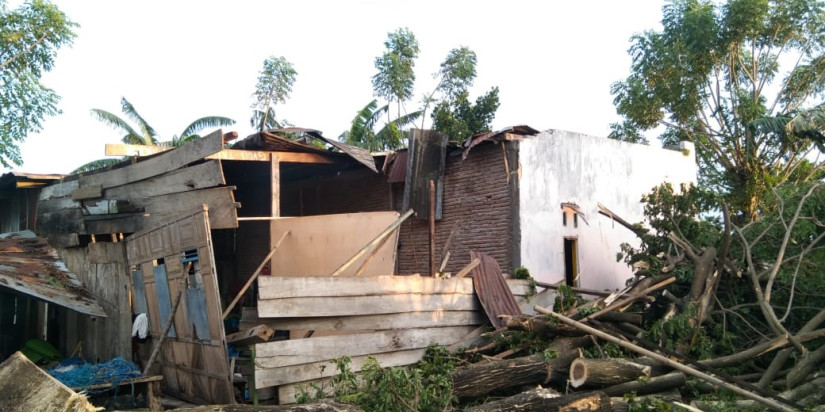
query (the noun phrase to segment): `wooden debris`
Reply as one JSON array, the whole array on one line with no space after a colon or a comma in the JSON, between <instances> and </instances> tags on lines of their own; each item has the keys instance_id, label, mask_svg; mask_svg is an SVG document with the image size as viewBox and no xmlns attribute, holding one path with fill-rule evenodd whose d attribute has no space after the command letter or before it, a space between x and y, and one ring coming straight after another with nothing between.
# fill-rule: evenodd
<instances>
[{"instance_id":1,"label":"wooden debris","mask_svg":"<svg viewBox=\"0 0 825 412\"><path fill-rule=\"evenodd\" d=\"M464 410L468 412L506 412L510 411L533 412L593 412L597 411L612 412L611 399L602 392L582 392L562 396L553 390L538 388L499 400L485 403Z\"/></svg>"},{"instance_id":2,"label":"wooden debris","mask_svg":"<svg viewBox=\"0 0 825 412\"><path fill-rule=\"evenodd\" d=\"M255 327L231 334L226 336L226 343L236 346L247 346L253 344L267 342L271 338L275 331L265 325L260 325Z\"/></svg>"}]
</instances>

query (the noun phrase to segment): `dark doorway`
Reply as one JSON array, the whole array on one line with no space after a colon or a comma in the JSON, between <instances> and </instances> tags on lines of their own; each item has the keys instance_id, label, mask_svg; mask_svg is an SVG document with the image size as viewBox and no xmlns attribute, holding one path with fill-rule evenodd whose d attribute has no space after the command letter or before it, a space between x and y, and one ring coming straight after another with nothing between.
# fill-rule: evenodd
<instances>
[{"instance_id":1,"label":"dark doorway","mask_svg":"<svg viewBox=\"0 0 825 412\"><path fill-rule=\"evenodd\" d=\"M565 281L567 285L575 287L578 286L578 276L577 253L578 255L577 246L577 238L565 238L564 241L565 276Z\"/></svg>"}]
</instances>

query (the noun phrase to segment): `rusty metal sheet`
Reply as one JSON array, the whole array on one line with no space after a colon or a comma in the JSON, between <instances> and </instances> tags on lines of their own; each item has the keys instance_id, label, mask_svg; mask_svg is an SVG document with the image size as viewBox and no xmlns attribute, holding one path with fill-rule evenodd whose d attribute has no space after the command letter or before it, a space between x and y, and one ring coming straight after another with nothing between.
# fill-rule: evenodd
<instances>
[{"instance_id":1,"label":"rusty metal sheet","mask_svg":"<svg viewBox=\"0 0 825 412\"><path fill-rule=\"evenodd\" d=\"M405 182L408 157L409 151L404 149L389 155L386 158L383 171L387 176L387 181L390 183L401 183Z\"/></svg>"},{"instance_id":2,"label":"rusty metal sheet","mask_svg":"<svg viewBox=\"0 0 825 412\"><path fill-rule=\"evenodd\" d=\"M471 149L481 143L488 140L495 141L506 140L507 135L528 136L538 135L539 131L527 125L517 125L496 131L476 134L468 138L463 144L462 159L466 159Z\"/></svg>"},{"instance_id":3,"label":"rusty metal sheet","mask_svg":"<svg viewBox=\"0 0 825 412\"><path fill-rule=\"evenodd\" d=\"M494 258L484 253L472 251L470 251L471 259L479 258L480 264L472 271L470 275L473 279L473 285L476 293L488 318L494 327L499 328L506 326L506 320L498 317L502 315L518 316L522 313L508 285L501 272L498 264Z\"/></svg>"},{"instance_id":4,"label":"rusty metal sheet","mask_svg":"<svg viewBox=\"0 0 825 412\"><path fill-rule=\"evenodd\" d=\"M60 259L55 249L50 246L45 239L37 237L31 231L0 233L0 285L45 301L89 315L107 317L105 311L77 278Z\"/></svg>"},{"instance_id":5,"label":"rusty metal sheet","mask_svg":"<svg viewBox=\"0 0 825 412\"><path fill-rule=\"evenodd\" d=\"M443 183L444 179L448 138L445 134L435 131L414 129L410 141L406 171L402 211L411 208L415 211L415 217L419 219L428 219L430 198L429 187L429 182L434 180L436 193L435 200L435 219L441 219L442 213Z\"/></svg>"},{"instance_id":6,"label":"rusty metal sheet","mask_svg":"<svg viewBox=\"0 0 825 412\"><path fill-rule=\"evenodd\" d=\"M232 145L232 149L278 151L287 152L298 152L315 153L336 156L346 156L362 164L374 172L378 173L373 156L368 150L352 146L330 139L323 137L320 131L313 129L293 127L278 129L272 129L256 133ZM286 135L295 133L301 133L337 148L340 152L333 152L310 145L288 139Z\"/></svg>"}]
</instances>

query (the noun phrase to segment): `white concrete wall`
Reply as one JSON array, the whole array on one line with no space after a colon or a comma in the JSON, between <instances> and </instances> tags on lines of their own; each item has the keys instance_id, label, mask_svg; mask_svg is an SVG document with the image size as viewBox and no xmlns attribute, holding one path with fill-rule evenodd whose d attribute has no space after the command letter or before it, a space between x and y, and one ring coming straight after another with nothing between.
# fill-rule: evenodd
<instances>
[{"instance_id":1,"label":"white concrete wall","mask_svg":"<svg viewBox=\"0 0 825 412\"><path fill-rule=\"evenodd\" d=\"M625 263L615 261L622 242L638 245L638 239L627 229L598 213L597 202L602 204L631 223L643 220L643 207L640 202L641 196L666 180L677 186L683 182L696 182L697 171L692 143L685 143L684 147L688 152L628 143L565 131L548 130L534 137L521 140L519 148L521 255L521 265L529 269L533 277L540 281L553 282L564 280L564 237L577 237L579 286L598 290L621 288L632 273ZM566 228L562 224L561 203L575 203L580 207L588 223L579 219L578 228L574 228L570 216Z\"/></svg>"}]
</instances>

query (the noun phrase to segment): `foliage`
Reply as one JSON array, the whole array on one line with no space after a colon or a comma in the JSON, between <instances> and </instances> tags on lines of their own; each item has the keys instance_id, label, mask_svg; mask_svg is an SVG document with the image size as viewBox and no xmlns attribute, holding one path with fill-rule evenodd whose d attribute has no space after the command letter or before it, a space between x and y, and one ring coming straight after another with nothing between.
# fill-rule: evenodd
<instances>
[{"instance_id":1,"label":"foliage","mask_svg":"<svg viewBox=\"0 0 825 412\"><path fill-rule=\"evenodd\" d=\"M208 116L197 119L185 127L181 133L172 136L171 140L162 142L158 140L158 135L154 128L140 115L132 104L124 96L121 100L121 109L126 118L135 123L135 127L122 117L101 109L90 109L93 117L123 134L121 141L127 144L150 145L159 145L177 147L200 138L200 132L205 129L233 125L236 121L222 116ZM81 173L115 165L124 159L100 159L85 164L75 169L72 173Z\"/></svg>"},{"instance_id":2,"label":"foliage","mask_svg":"<svg viewBox=\"0 0 825 412\"><path fill-rule=\"evenodd\" d=\"M5 0L0 0L0 166L9 167L13 164L21 166L22 162L17 144L23 141L29 133L42 130L42 122L48 116L53 116L61 112L57 107L59 96L39 81L43 72L52 70L58 49L71 44L75 36L73 29L79 27L53 4L42 0L34 0L24 3L15 10L7 10Z\"/></svg>"},{"instance_id":3,"label":"foliage","mask_svg":"<svg viewBox=\"0 0 825 412\"><path fill-rule=\"evenodd\" d=\"M397 118L385 123L383 127L376 132L375 129L379 123L382 116L388 113L389 105L378 107L378 100L373 100L356 114L352 122L350 130L343 133L338 139L348 144L367 149L374 152L386 150L394 150L403 147L403 135L402 128L411 124L423 114L420 110Z\"/></svg>"},{"instance_id":4,"label":"foliage","mask_svg":"<svg viewBox=\"0 0 825 412\"><path fill-rule=\"evenodd\" d=\"M400 107L403 102L409 100L412 96L415 80L414 65L419 52L418 42L413 33L407 28L400 28L388 34L388 38L384 43L386 50L383 54L375 59L375 67L379 72L372 77L372 84L376 96L385 98L389 102L397 101L398 105L398 117L400 117Z\"/></svg>"},{"instance_id":5,"label":"foliage","mask_svg":"<svg viewBox=\"0 0 825 412\"><path fill-rule=\"evenodd\" d=\"M443 101L436 105L432 114L433 122L433 128L448 135L452 141L461 141L475 134L490 131L492 122L500 104L498 95L499 91L498 87L493 87L489 92L477 98L474 104L469 101L469 95L467 91L460 92L454 98Z\"/></svg>"},{"instance_id":6,"label":"foliage","mask_svg":"<svg viewBox=\"0 0 825 412\"><path fill-rule=\"evenodd\" d=\"M370 357L362 368L360 380L349 367L351 360L347 357L335 361L339 373L332 381L336 398L342 401L355 404L367 411L442 411L450 407L457 400L452 394L452 383L448 374L455 368L455 360L445 348L432 346L428 348L423 360L410 368L400 367L381 368L375 358ZM311 398L305 391L302 400Z\"/></svg>"},{"instance_id":7,"label":"foliage","mask_svg":"<svg viewBox=\"0 0 825 412\"><path fill-rule=\"evenodd\" d=\"M557 295L554 304L553 311L557 313L566 313L582 304L586 302L583 298L576 293L570 286L563 284L558 287Z\"/></svg>"},{"instance_id":8,"label":"foliage","mask_svg":"<svg viewBox=\"0 0 825 412\"><path fill-rule=\"evenodd\" d=\"M695 143L703 185L725 195L725 200L748 221L757 218L761 212L760 201L774 188L786 181L799 183L813 179L823 166L822 162L811 163L809 153L823 149L823 108L820 104L825 90L825 17L822 3L817 0L729 0L725 2L712 2L708 0L675 0L663 6L662 31L650 31L634 36L629 52L632 57L631 74L623 81L615 83L611 90L617 110L625 119L615 125L612 137L622 140L638 140L641 131L662 127L661 140L668 145L685 139ZM812 173L799 173L800 168L808 168ZM789 69L779 63L793 62Z\"/></svg>"},{"instance_id":9,"label":"foliage","mask_svg":"<svg viewBox=\"0 0 825 412\"><path fill-rule=\"evenodd\" d=\"M528 280L529 289L525 297L525 301L529 302L531 297L537 295L537 282L530 274L529 270L524 267L516 267L513 272L513 279Z\"/></svg>"},{"instance_id":10,"label":"foliage","mask_svg":"<svg viewBox=\"0 0 825 412\"><path fill-rule=\"evenodd\" d=\"M252 125L257 127L259 131L267 130L273 125L278 125L274 118L274 111L270 108L279 103L285 103L296 79L297 73L292 64L283 57L271 56L264 61L262 70L259 74L253 95L255 102L252 106L254 110L251 121Z\"/></svg>"}]
</instances>

